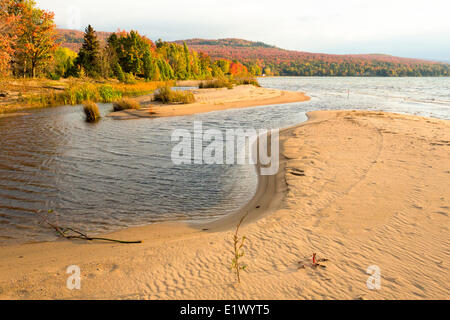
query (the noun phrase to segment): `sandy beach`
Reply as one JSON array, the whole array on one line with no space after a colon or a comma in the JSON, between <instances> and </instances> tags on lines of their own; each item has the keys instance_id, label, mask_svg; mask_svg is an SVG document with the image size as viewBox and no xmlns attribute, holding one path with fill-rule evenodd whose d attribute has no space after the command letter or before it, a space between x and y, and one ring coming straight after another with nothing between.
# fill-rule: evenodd
<instances>
[{"instance_id":1,"label":"sandy beach","mask_svg":"<svg viewBox=\"0 0 450 320\"><path fill-rule=\"evenodd\" d=\"M182 116L215 111L230 109L244 108L306 101L311 99L302 92L286 91L257 87L250 85L237 86L230 90L226 88L216 89L201 89L193 90L196 102L191 104L170 104L166 105L152 101L153 95L142 96L137 99L143 107L139 110L128 110L110 113L108 116L118 120L178 116Z\"/></svg>"},{"instance_id":2,"label":"sandy beach","mask_svg":"<svg viewBox=\"0 0 450 320\"><path fill-rule=\"evenodd\" d=\"M0 299L296 299L449 299L449 238L450 125L448 121L406 115L364 111L320 111L310 113L308 122L282 131L280 137L280 170L276 176L261 176L255 197L237 213L208 224L166 223L125 230L108 235L118 239L143 240L143 244L127 245L95 242L61 241L0 247ZM248 237L243 260L249 267L242 275L242 283L237 286L230 270L233 229L239 218L249 213L240 234ZM68 290L66 268L77 264L81 270L81 290ZM381 275L381 289L369 290L366 285L368 266L378 265ZM320 259L329 260L321 263L327 268L313 268L311 262L313 252Z\"/></svg>"}]
</instances>

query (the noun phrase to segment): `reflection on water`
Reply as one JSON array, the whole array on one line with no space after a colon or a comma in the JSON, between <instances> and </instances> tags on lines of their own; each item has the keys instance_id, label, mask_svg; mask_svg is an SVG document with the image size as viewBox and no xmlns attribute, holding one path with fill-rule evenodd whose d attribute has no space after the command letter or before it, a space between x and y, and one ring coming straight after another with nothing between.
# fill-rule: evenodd
<instances>
[{"instance_id":1,"label":"reflection on water","mask_svg":"<svg viewBox=\"0 0 450 320\"><path fill-rule=\"evenodd\" d=\"M173 145L170 138L173 130L182 128L192 131L194 121L203 121L203 129L218 128L225 130L229 128L280 128L300 123L306 119L305 112L310 110L363 108L410 113L450 119L449 78L402 79L365 78L267 78L260 81L263 86L304 91L313 97L311 102L222 111L182 117L117 121L105 117L97 124L86 124L81 107L61 107L37 111L27 116L0 119L0 244L54 239L54 235L45 226L39 225L35 212L54 209L61 225L69 225L88 232L97 233L160 221L213 219L236 210L251 198L256 188L256 175L252 166L209 165L173 165L170 156ZM109 112L111 105L100 105L103 115Z\"/></svg>"}]
</instances>

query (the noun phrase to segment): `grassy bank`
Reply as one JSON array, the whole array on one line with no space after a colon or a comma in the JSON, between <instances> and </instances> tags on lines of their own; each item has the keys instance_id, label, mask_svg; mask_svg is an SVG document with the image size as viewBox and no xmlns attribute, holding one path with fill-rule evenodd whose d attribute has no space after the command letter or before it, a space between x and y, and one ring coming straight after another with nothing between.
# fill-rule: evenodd
<instances>
[{"instance_id":1,"label":"grassy bank","mask_svg":"<svg viewBox=\"0 0 450 320\"><path fill-rule=\"evenodd\" d=\"M115 102L123 97L130 97L148 94L159 88L175 84L172 82L154 82L139 81L133 84L126 84L115 81L96 81L88 79L67 79L56 81L45 79L2 79L0 82L0 113L7 113L25 109L49 107L63 105L76 105L81 104L85 101L91 101L103 103Z\"/></svg>"}]
</instances>

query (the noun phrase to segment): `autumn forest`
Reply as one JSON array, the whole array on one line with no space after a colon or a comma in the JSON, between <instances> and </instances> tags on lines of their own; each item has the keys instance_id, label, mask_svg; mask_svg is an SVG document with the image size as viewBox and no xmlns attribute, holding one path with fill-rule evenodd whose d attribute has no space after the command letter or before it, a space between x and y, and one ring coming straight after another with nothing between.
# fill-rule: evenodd
<instances>
[{"instance_id":1,"label":"autumn forest","mask_svg":"<svg viewBox=\"0 0 450 320\"><path fill-rule=\"evenodd\" d=\"M56 28L53 13L36 7L35 2L30 0L0 0L0 75L19 77L43 77L55 80L62 78L114 78L124 83L132 83L138 79L157 81L219 78L223 77L276 76L450 76L449 64L413 59L398 58L384 55L337 55L315 54L285 50L259 42L253 42L236 39L208 40L197 39L173 42L153 41L135 31L119 31L115 33L96 32L90 24L81 36L69 37L67 33Z\"/></svg>"},{"instance_id":2,"label":"autumn forest","mask_svg":"<svg viewBox=\"0 0 450 320\"><path fill-rule=\"evenodd\" d=\"M83 41L78 53L60 45L60 38L54 22L54 13L37 8L34 2L29 0L0 0L0 14L1 18L0 33L0 72L3 76L28 77L47 77L54 80L65 77L115 78L122 82L129 83L134 82L137 78L156 81L217 78L225 76L248 76L247 69L239 62L226 59L217 59L213 62L209 56L189 49L186 44L180 45L159 40L155 42L135 31L128 32L122 31L110 34L106 42L101 42L98 38L95 30L91 25L87 27L83 36Z\"/></svg>"}]
</instances>

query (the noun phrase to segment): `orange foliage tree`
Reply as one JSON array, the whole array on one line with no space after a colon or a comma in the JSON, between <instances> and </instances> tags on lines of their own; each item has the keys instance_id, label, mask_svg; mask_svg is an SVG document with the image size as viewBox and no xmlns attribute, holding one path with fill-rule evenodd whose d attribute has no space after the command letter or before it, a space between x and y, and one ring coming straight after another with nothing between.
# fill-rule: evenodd
<instances>
[{"instance_id":1,"label":"orange foliage tree","mask_svg":"<svg viewBox=\"0 0 450 320\"><path fill-rule=\"evenodd\" d=\"M231 62L229 71L231 75L236 76L246 76L248 75L248 71L246 67L242 64L240 62L234 61L235 62Z\"/></svg>"},{"instance_id":2,"label":"orange foliage tree","mask_svg":"<svg viewBox=\"0 0 450 320\"><path fill-rule=\"evenodd\" d=\"M16 62L22 74L36 77L37 71L44 68L52 60L53 54L58 46L56 42L57 38L56 26L54 22L54 13L44 10L35 7L34 1L22 1L15 4L17 14L18 12L16 32L17 36Z\"/></svg>"},{"instance_id":3,"label":"orange foliage tree","mask_svg":"<svg viewBox=\"0 0 450 320\"><path fill-rule=\"evenodd\" d=\"M14 23L17 17L9 11L12 1L8 0L0 0L0 76L4 76L10 73L10 64L15 51L13 47L14 45L14 41L16 38L14 34Z\"/></svg>"}]
</instances>

